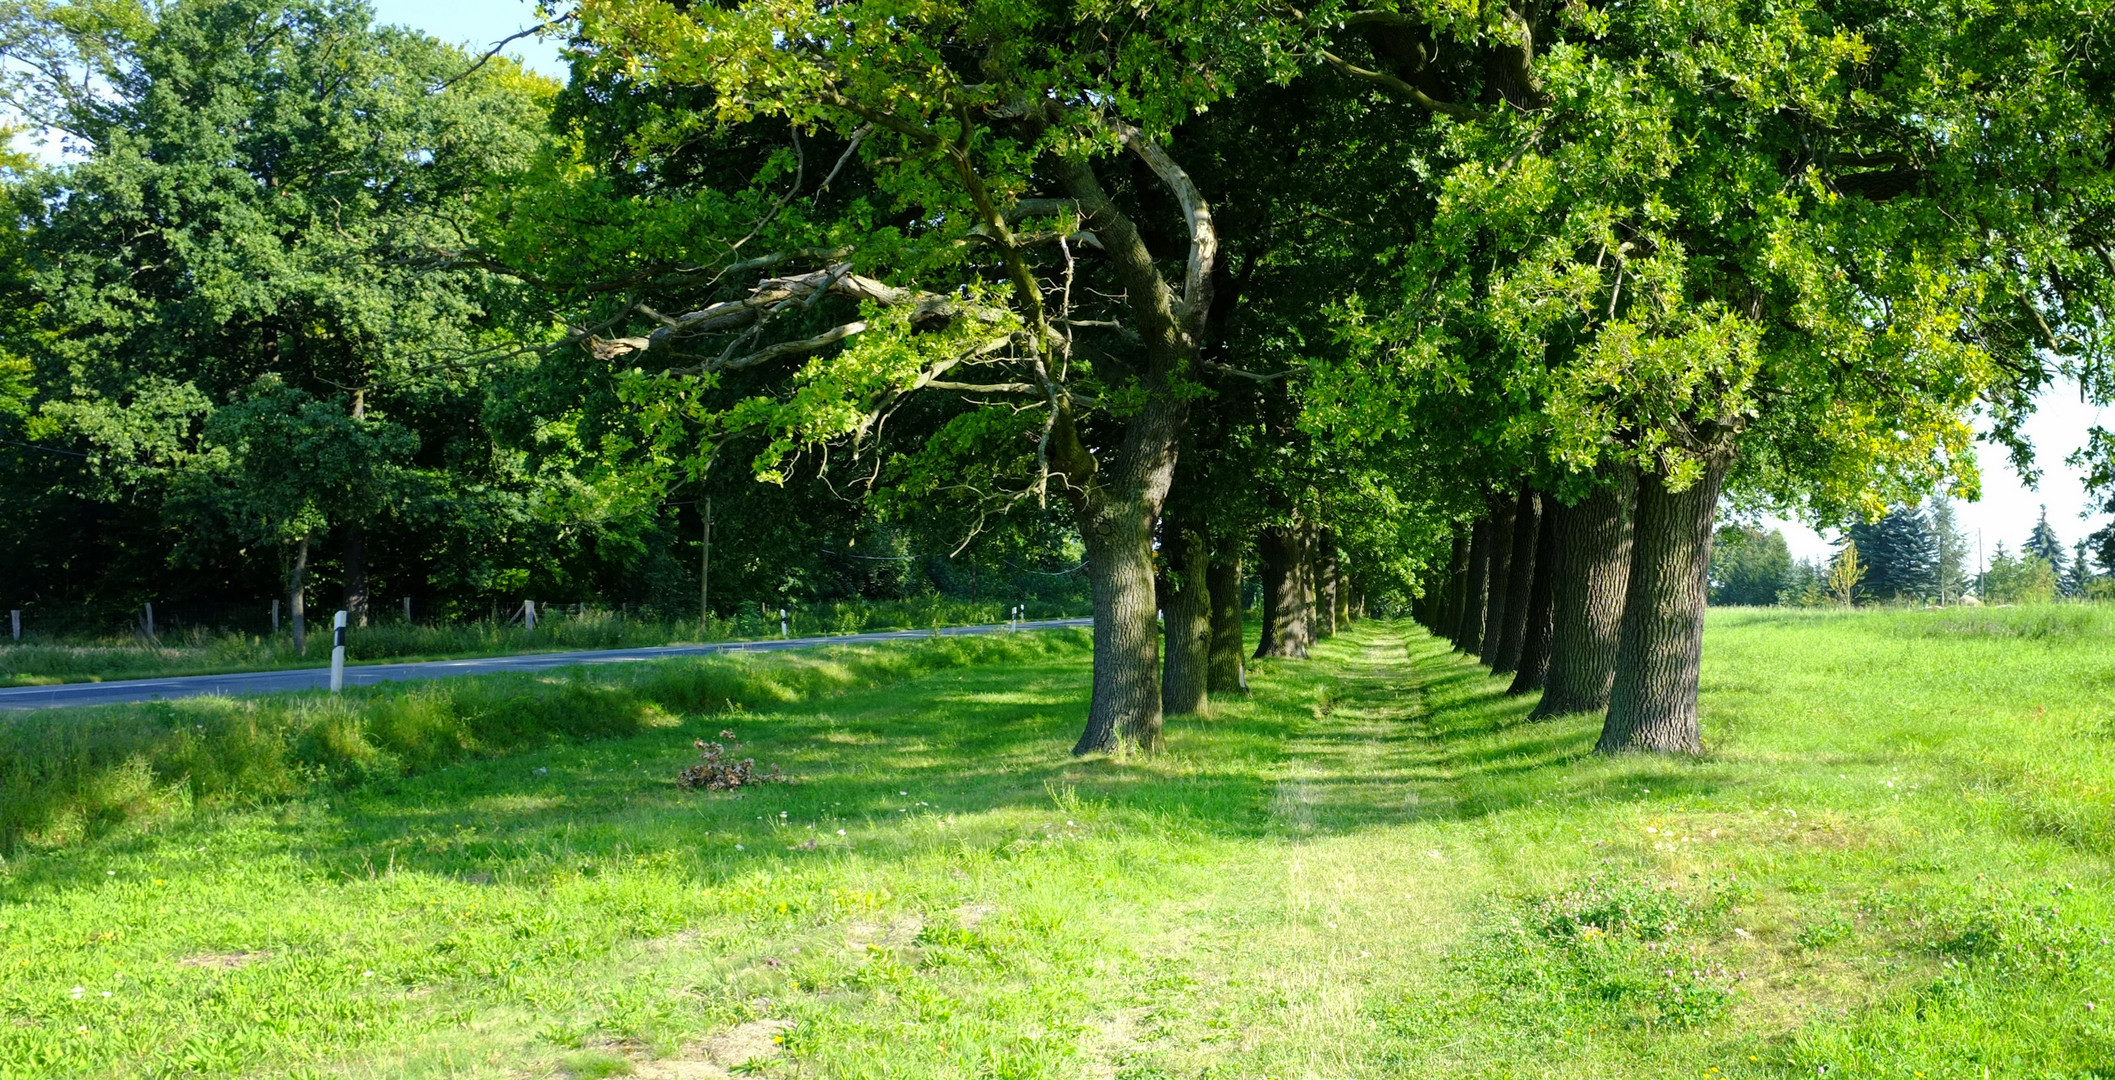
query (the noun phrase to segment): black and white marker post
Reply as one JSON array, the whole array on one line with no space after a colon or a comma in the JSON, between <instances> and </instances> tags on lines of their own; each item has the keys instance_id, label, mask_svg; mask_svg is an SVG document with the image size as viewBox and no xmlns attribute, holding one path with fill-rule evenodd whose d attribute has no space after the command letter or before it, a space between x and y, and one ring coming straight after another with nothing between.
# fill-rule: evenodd
<instances>
[{"instance_id":1,"label":"black and white marker post","mask_svg":"<svg viewBox=\"0 0 2115 1080\"><path fill-rule=\"evenodd\" d=\"M343 685L346 642L347 612L342 610L336 613L333 621L334 633L334 642L331 657L330 689L333 694L341 693Z\"/></svg>"}]
</instances>

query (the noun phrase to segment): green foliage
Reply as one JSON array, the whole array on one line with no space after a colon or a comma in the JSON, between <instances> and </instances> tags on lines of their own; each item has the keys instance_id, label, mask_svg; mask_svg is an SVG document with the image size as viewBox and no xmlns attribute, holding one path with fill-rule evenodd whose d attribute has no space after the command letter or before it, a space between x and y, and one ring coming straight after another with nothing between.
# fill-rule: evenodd
<instances>
[{"instance_id":1,"label":"green foliage","mask_svg":"<svg viewBox=\"0 0 2115 1080\"><path fill-rule=\"evenodd\" d=\"M1856 522L1845 532L1869 567L1859 586L1860 599L1869 601L1914 602L1935 598L1938 594L1940 541L1930 519L1921 508L1897 506L1876 522Z\"/></svg>"},{"instance_id":2,"label":"green foliage","mask_svg":"<svg viewBox=\"0 0 2115 1080\"><path fill-rule=\"evenodd\" d=\"M1978 596L1986 603L2011 604L2030 604L2045 603L2055 598L2058 590L2058 575L2049 562L2030 552L2012 556L2000 541L1978 583Z\"/></svg>"},{"instance_id":3,"label":"green foliage","mask_svg":"<svg viewBox=\"0 0 2115 1080\"><path fill-rule=\"evenodd\" d=\"M1725 525L1718 528L1712 551L1710 602L1715 605L1735 605L1758 606L1777 603L1792 577L1793 563L1783 535L1777 529L1764 533L1759 529L1737 525Z\"/></svg>"}]
</instances>

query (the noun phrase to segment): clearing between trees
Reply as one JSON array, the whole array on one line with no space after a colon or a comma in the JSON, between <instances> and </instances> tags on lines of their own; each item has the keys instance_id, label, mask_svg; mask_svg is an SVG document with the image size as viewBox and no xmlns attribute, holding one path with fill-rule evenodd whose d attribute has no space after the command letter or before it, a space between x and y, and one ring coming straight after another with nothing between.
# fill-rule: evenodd
<instances>
[{"instance_id":1,"label":"clearing between trees","mask_svg":"<svg viewBox=\"0 0 2115 1080\"><path fill-rule=\"evenodd\" d=\"M947 1076L2091 1077L2115 1057L2115 909L2109 901L2115 614L2079 607L1945 612L1714 611L1702 691L1705 755L1597 757L1598 717L1528 721L1532 703L1409 623L1362 622L1319 644L1313 660L1260 662L1251 695L1170 725L1164 754L1071 758L1090 667L1076 646L753 711L696 714L629 736L580 741L17 855L0 872L0 1075L31 1076ZM712 793L679 790L674 778L721 729L794 781Z\"/></svg>"}]
</instances>

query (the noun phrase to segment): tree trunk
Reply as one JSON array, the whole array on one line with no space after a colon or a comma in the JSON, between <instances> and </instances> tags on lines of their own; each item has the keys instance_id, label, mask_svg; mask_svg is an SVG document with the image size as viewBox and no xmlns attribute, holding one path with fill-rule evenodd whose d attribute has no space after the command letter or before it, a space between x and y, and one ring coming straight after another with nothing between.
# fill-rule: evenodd
<instances>
[{"instance_id":1,"label":"tree trunk","mask_svg":"<svg viewBox=\"0 0 2115 1080\"><path fill-rule=\"evenodd\" d=\"M1523 488L1515 509L1513 539L1509 546L1511 554L1506 591L1508 600L1496 654L1490 657L1493 674L1512 674L1519 669L1529 615L1530 590L1533 582L1541 516L1540 501L1534 490Z\"/></svg>"},{"instance_id":2,"label":"tree trunk","mask_svg":"<svg viewBox=\"0 0 2115 1080\"><path fill-rule=\"evenodd\" d=\"M1315 554L1317 546L1311 525L1304 525L1297 530L1298 559L1299 607L1304 646L1310 650L1320 638L1317 616L1315 568Z\"/></svg>"},{"instance_id":3,"label":"tree trunk","mask_svg":"<svg viewBox=\"0 0 2115 1080\"><path fill-rule=\"evenodd\" d=\"M1456 645L1463 653L1473 656L1481 651L1483 634L1486 621L1488 596L1487 581L1490 568L1490 536L1493 528L1491 519L1487 517L1477 521L1472 527L1468 571L1463 582L1463 605Z\"/></svg>"},{"instance_id":4,"label":"tree trunk","mask_svg":"<svg viewBox=\"0 0 2115 1080\"><path fill-rule=\"evenodd\" d=\"M1296 659L1306 657L1306 631L1301 615L1300 553L1296 527L1273 526L1263 529L1258 540L1263 562L1262 579L1264 594L1264 632L1255 654L1257 658L1272 657Z\"/></svg>"},{"instance_id":5,"label":"tree trunk","mask_svg":"<svg viewBox=\"0 0 2115 1080\"><path fill-rule=\"evenodd\" d=\"M1245 607L1242 602L1242 565L1239 547L1223 540L1220 549L1210 563L1207 573L1207 590L1211 604L1211 638L1208 681L1208 691L1212 693L1245 693L1247 689L1243 659Z\"/></svg>"},{"instance_id":6,"label":"tree trunk","mask_svg":"<svg viewBox=\"0 0 2115 1080\"><path fill-rule=\"evenodd\" d=\"M1507 586L1510 579L1515 503L1510 498L1492 512L1489 534L1489 564L1486 575L1486 612L1480 646L1474 653L1488 666L1496 654L1502 639L1507 605Z\"/></svg>"},{"instance_id":7,"label":"tree trunk","mask_svg":"<svg viewBox=\"0 0 2115 1080\"><path fill-rule=\"evenodd\" d=\"M1167 596L1163 612L1166 649L1162 682L1162 711L1166 716L1199 713L1206 703L1211 636L1211 600L1207 576L1209 554L1205 535L1185 521L1172 516L1164 519L1162 548L1166 564Z\"/></svg>"},{"instance_id":8,"label":"tree trunk","mask_svg":"<svg viewBox=\"0 0 2115 1080\"><path fill-rule=\"evenodd\" d=\"M1088 723L1073 752L1079 754L1116 749L1124 741L1149 749L1158 748L1162 715L1159 679L1159 636L1151 544L1153 515L1133 506L1130 513L1105 513L1084 535L1094 619L1093 683Z\"/></svg>"},{"instance_id":9,"label":"tree trunk","mask_svg":"<svg viewBox=\"0 0 2115 1080\"><path fill-rule=\"evenodd\" d=\"M1334 562L1331 542L1327 532L1317 528L1309 532L1309 564L1312 589L1314 634L1317 640L1333 637L1335 630Z\"/></svg>"},{"instance_id":10,"label":"tree trunk","mask_svg":"<svg viewBox=\"0 0 2115 1080\"><path fill-rule=\"evenodd\" d=\"M290 621L294 645L297 654L305 655L305 577L311 542L311 537L303 536L297 545L296 552L289 575L288 584Z\"/></svg>"},{"instance_id":11,"label":"tree trunk","mask_svg":"<svg viewBox=\"0 0 2115 1080\"><path fill-rule=\"evenodd\" d=\"M344 592L344 605L350 624L360 627L366 626L366 613L368 598L368 590L364 558L364 527L356 523L347 527L343 549L345 575Z\"/></svg>"},{"instance_id":12,"label":"tree trunk","mask_svg":"<svg viewBox=\"0 0 2115 1080\"><path fill-rule=\"evenodd\" d=\"M1719 493L1731 459L1724 457L1708 462L1702 476L1683 492L1668 491L1657 472L1641 477L1638 486L1631 567L1609 711L1597 751L1606 754L1631 752L1696 753L1702 750L1697 712L1697 695L1712 536Z\"/></svg>"},{"instance_id":13,"label":"tree trunk","mask_svg":"<svg viewBox=\"0 0 2115 1080\"><path fill-rule=\"evenodd\" d=\"M1333 538L1328 532L1319 534L1321 553L1319 564L1321 580L1320 597L1324 613L1319 617L1326 636L1333 636L1341 626L1341 583L1339 577L1339 561Z\"/></svg>"},{"instance_id":14,"label":"tree trunk","mask_svg":"<svg viewBox=\"0 0 2115 1080\"><path fill-rule=\"evenodd\" d=\"M1561 507L1553 497L1545 495L1542 500L1541 520L1537 532L1533 576L1528 590L1527 616L1517 674L1507 693L1522 694L1540 690L1544 684L1549 664L1555 591L1553 577L1557 570L1558 554L1558 515Z\"/></svg>"},{"instance_id":15,"label":"tree trunk","mask_svg":"<svg viewBox=\"0 0 2115 1080\"><path fill-rule=\"evenodd\" d=\"M1603 488L1573 507L1552 503L1557 565L1553 574L1550 659L1542 698L1533 714L1534 719L1607 709L1612 685L1631 563L1631 503L1635 488L1634 474L1626 470L1621 483Z\"/></svg>"},{"instance_id":16,"label":"tree trunk","mask_svg":"<svg viewBox=\"0 0 2115 1080\"><path fill-rule=\"evenodd\" d=\"M1464 605L1463 598L1468 572L1469 544L1467 532L1457 525L1452 538L1448 567L1440 589L1440 615L1435 631L1439 636L1452 640L1458 638Z\"/></svg>"}]
</instances>

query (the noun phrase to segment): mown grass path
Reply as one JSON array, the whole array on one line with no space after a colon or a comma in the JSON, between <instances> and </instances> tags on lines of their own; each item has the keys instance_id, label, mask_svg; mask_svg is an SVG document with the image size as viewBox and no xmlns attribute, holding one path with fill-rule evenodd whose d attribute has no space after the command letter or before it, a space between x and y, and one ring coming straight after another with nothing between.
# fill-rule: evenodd
<instances>
[{"instance_id":1,"label":"mown grass path","mask_svg":"<svg viewBox=\"0 0 2115 1080\"><path fill-rule=\"evenodd\" d=\"M1594 759L1592 718L1527 723L1528 702L1410 626L1367 622L1323 644L1312 662L1261 665L1250 697L1171 725L1169 752L1150 759L1070 760L1062 752L1082 711L1088 672L1076 657L951 671L766 713L688 717L680 729L519 755L18 860L0 878L0 1076L721 1076L948 1077L2095 1077L2115 1056L2105 1005L2115 998L2106 791L2083 780L2109 761L2099 698L2051 709L2063 686L2115 686L2097 629L2068 644L2008 643L1880 618L1789 626L1735 615L1713 622L1704 701L1712 752L1700 761ZM669 785L693 738L725 727L800 782L714 796ZM1975 656L1974 701L1932 672ZM1846 692L1844 668L1875 682Z\"/></svg>"}]
</instances>

